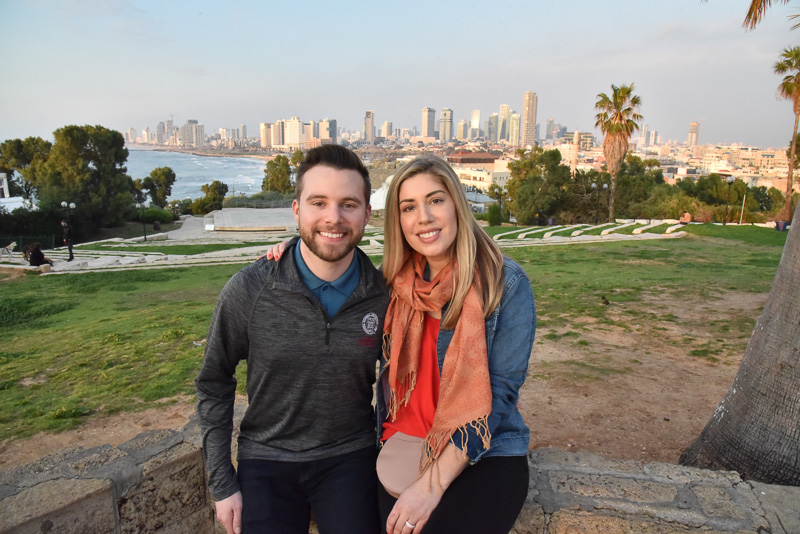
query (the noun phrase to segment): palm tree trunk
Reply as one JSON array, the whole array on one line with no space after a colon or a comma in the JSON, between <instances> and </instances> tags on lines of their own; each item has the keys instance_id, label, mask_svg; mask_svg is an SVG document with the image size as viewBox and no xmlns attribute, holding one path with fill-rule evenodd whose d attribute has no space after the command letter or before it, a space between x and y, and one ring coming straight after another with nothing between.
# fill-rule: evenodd
<instances>
[{"instance_id":1,"label":"palm tree trunk","mask_svg":"<svg viewBox=\"0 0 800 534\"><path fill-rule=\"evenodd\" d=\"M734 382L698 438L681 454L680 463L697 467L738 471L745 478L776 484L800 486L800 372L800 260L800 229L793 229L789 233L775 279L763 311L755 327Z\"/></svg>"},{"instance_id":2,"label":"palm tree trunk","mask_svg":"<svg viewBox=\"0 0 800 534\"><path fill-rule=\"evenodd\" d=\"M795 113L795 119L790 151L787 179L786 200L786 204L784 208L785 220L791 223L792 219L792 207L791 209L793 190L793 173L796 150L798 123L800 120L800 113Z\"/></svg>"}]
</instances>

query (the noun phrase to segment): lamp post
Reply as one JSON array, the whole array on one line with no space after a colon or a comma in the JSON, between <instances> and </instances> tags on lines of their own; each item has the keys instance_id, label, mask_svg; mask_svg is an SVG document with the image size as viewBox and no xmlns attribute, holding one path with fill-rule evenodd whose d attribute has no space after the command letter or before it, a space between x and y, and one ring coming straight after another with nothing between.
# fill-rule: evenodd
<instances>
[{"instance_id":1,"label":"lamp post","mask_svg":"<svg viewBox=\"0 0 800 534\"><path fill-rule=\"evenodd\" d=\"M71 216L72 210L76 209L76 204L72 202L68 203L66 201L62 201L61 204L62 209L64 209L67 215L68 222L71 223Z\"/></svg>"},{"instance_id":2,"label":"lamp post","mask_svg":"<svg viewBox=\"0 0 800 534\"><path fill-rule=\"evenodd\" d=\"M144 218L144 204L142 203L137 203L136 205L138 209L139 207L140 213L140 219L142 220L143 230L143 241L145 242L147 241L146 234L146 224Z\"/></svg>"},{"instance_id":3,"label":"lamp post","mask_svg":"<svg viewBox=\"0 0 800 534\"><path fill-rule=\"evenodd\" d=\"M730 196L731 186L735 179L733 176L728 176L726 179L728 186L728 190L726 200L726 207L725 218L722 225L726 225L727 221L729 205L730 201Z\"/></svg>"}]
</instances>

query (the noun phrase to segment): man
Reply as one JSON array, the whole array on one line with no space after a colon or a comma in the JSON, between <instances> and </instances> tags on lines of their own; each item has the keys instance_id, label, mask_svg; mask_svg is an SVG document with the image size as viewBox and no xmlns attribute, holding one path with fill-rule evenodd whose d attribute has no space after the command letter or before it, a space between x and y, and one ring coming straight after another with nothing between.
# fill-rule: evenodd
<instances>
[{"instance_id":1,"label":"man","mask_svg":"<svg viewBox=\"0 0 800 534\"><path fill-rule=\"evenodd\" d=\"M62 220L61 224L63 228L63 240L64 244L68 247L69 255L68 262L72 261L74 260L73 251L73 231L71 226L66 220Z\"/></svg>"},{"instance_id":2,"label":"man","mask_svg":"<svg viewBox=\"0 0 800 534\"><path fill-rule=\"evenodd\" d=\"M217 516L229 534L271 532L307 534L311 511L322 533L374 533L380 530L377 512L375 464L375 423L371 401L377 361L380 355L384 315L389 301L385 281L366 255L357 248L371 213L369 173L355 153L337 145L325 145L311 150L298 170L293 210L301 235L289 243L279 262L262 259L238 272L223 288L209 330L205 360L195 383L199 400L197 410L203 434L203 451L209 475L209 488L216 503ZM240 427L237 473L229 459L236 383L233 372L241 360L247 361L247 388L249 404Z\"/></svg>"}]
</instances>

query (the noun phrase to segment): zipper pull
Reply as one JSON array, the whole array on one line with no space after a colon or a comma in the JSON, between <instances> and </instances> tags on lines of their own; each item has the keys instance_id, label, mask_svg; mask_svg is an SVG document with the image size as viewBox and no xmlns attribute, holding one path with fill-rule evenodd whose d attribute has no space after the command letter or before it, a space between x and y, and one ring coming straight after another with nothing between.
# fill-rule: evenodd
<instances>
[{"instance_id":1,"label":"zipper pull","mask_svg":"<svg viewBox=\"0 0 800 534\"><path fill-rule=\"evenodd\" d=\"M325 345L329 345L329 340L331 328L331 323L329 322L327 323L326 324L326 328Z\"/></svg>"}]
</instances>

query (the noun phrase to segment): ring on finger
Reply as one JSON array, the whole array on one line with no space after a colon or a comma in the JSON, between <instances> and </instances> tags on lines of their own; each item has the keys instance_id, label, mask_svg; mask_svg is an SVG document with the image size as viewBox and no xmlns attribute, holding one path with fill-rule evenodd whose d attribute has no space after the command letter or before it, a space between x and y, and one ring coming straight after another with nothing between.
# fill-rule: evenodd
<instances>
[{"instance_id":1,"label":"ring on finger","mask_svg":"<svg viewBox=\"0 0 800 534\"><path fill-rule=\"evenodd\" d=\"M410 522L406 520L404 525L413 530L416 526L415 524L411 524Z\"/></svg>"}]
</instances>

